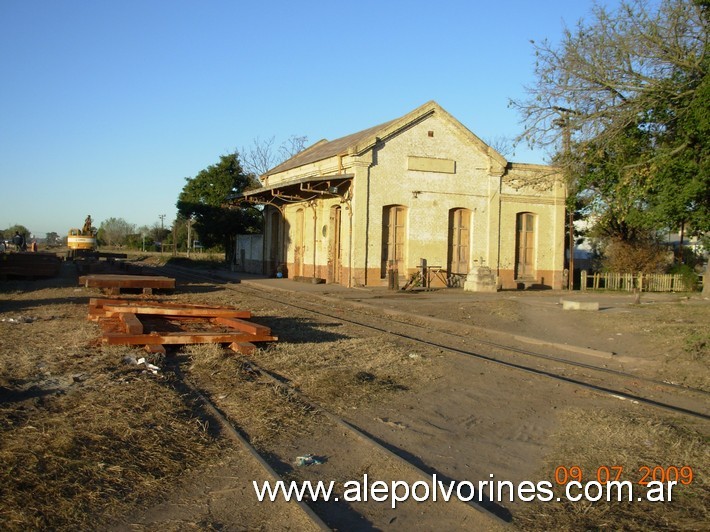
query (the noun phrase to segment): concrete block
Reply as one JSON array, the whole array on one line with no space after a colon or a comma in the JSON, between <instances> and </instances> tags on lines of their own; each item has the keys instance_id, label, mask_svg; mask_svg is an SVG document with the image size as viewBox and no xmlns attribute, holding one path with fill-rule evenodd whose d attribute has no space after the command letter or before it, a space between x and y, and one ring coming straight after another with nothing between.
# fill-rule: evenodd
<instances>
[{"instance_id":1,"label":"concrete block","mask_svg":"<svg viewBox=\"0 0 710 532\"><path fill-rule=\"evenodd\" d=\"M473 267L468 274L465 282L464 283L464 291L483 292L497 292L497 285L495 276L489 267Z\"/></svg>"},{"instance_id":2,"label":"concrete block","mask_svg":"<svg viewBox=\"0 0 710 532\"><path fill-rule=\"evenodd\" d=\"M583 301L563 300L565 299L561 300L563 306L563 310L576 310L595 311L599 310L599 302Z\"/></svg>"}]
</instances>

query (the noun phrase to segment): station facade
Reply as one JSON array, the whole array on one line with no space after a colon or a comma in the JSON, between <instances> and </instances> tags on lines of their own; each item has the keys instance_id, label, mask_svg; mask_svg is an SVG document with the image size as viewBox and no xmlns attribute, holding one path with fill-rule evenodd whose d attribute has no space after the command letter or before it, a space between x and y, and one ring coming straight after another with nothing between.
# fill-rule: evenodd
<instances>
[{"instance_id":1,"label":"station facade","mask_svg":"<svg viewBox=\"0 0 710 532\"><path fill-rule=\"evenodd\" d=\"M374 286L387 284L390 269L396 271L402 284L417 270L424 258L435 283L459 286L471 269L485 265L495 274L498 287L506 290L535 285L561 289L563 281L566 189L561 174L555 167L510 162L476 136L440 106L432 101L397 119L333 141L320 141L261 176L262 187L239 195L232 200L233 204L247 203L264 205L264 231L261 257L263 274L293 277L311 277L347 286Z\"/></svg>"}]
</instances>

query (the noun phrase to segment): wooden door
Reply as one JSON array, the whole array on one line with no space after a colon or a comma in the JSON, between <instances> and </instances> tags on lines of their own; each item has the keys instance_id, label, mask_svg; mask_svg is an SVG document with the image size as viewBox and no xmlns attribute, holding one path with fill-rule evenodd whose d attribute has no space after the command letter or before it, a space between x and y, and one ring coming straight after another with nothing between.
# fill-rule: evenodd
<instances>
[{"instance_id":1,"label":"wooden door","mask_svg":"<svg viewBox=\"0 0 710 532\"><path fill-rule=\"evenodd\" d=\"M269 260L270 270L267 274L273 274L276 272L282 261L281 256L281 216L279 211L273 211L270 216L270 231L269 254Z\"/></svg>"},{"instance_id":2,"label":"wooden door","mask_svg":"<svg viewBox=\"0 0 710 532\"><path fill-rule=\"evenodd\" d=\"M382 237L382 254L381 277L386 278L388 265L391 261L402 276L406 274L405 267L406 219L406 207L402 206L394 205L383 207L383 214Z\"/></svg>"},{"instance_id":3,"label":"wooden door","mask_svg":"<svg viewBox=\"0 0 710 532\"><path fill-rule=\"evenodd\" d=\"M341 208L337 206L331 209L330 222L330 248L329 252L330 258L329 262L330 268L330 281L334 283L341 283L341 270L342 266L341 255Z\"/></svg>"},{"instance_id":4,"label":"wooden door","mask_svg":"<svg viewBox=\"0 0 710 532\"><path fill-rule=\"evenodd\" d=\"M305 252L304 247L304 209L298 209L296 213L296 217L294 231L295 231L294 246L294 276L303 276L304 264L304 256Z\"/></svg>"},{"instance_id":5,"label":"wooden door","mask_svg":"<svg viewBox=\"0 0 710 532\"><path fill-rule=\"evenodd\" d=\"M516 233L516 279L529 279L534 278L535 274L534 268L535 248L535 216L531 213L521 213L517 214Z\"/></svg>"},{"instance_id":6,"label":"wooden door","mask_svg":"<svg viewBox=\"0 0 710 532\"><path fill-rule=\"evenodd\" d=\"M468 274L470 262L470 236L471 212L467 209L459 208L450 211L449 220L449 237L448 262L447 269L450 274Z\"/></svg>"}]
</instances>

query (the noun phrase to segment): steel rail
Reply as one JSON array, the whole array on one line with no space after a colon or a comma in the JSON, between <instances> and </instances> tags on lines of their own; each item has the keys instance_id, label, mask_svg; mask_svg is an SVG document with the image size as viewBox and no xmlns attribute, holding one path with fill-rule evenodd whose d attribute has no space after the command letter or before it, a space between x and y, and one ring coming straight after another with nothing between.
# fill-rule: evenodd
<instances>
[{"instance_id":1,"label":"steel rail","mask_svg":"<svg viewBox=\"0 0 710 532\"><path fill-rule=\"evenodd\" d=\"M400 338L457 354L504 366L513 369L564 382L616 397L638 402L669 411L710 421L710 414L660 401L631 392L612 388L567 376L544 369L536 368L523 364L502 359L475 351L435 342L378 325L363 322L352 318L352 314L348 318L324 311L321 304L313 303L320 308L315 309L304 306L302 300L299 305L282 299L265 295L273 293L267 289L240 284L233 286L224 286L230 290L259 292L255 296L272 302L360 327L396 336ZM506 351L542 360L552 361L574 367L611 375L624 379L631 379L677 391L682 391L706 396L710 395L707 391L666 382L608 368L604 368L581 362L570 360L495 342L473 338L475 342ZM206 275L185 271L180 267L179 275L202 281L211 282L215 280ZM405 327L416 328L414 324L388 318L388 321ZM468 340L472 338L436 329L437 333ZM373 306L370 310L377 311Z\"/></svg>"}]
</instances>

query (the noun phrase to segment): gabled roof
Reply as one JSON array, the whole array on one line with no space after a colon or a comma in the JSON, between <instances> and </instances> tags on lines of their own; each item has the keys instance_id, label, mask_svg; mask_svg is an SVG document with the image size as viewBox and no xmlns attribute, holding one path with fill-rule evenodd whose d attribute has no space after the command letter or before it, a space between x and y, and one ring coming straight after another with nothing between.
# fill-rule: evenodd
<instances>
[{"instance_id":1,"label":"gabled roof","mask_svg":"<svg viewBox=\"0 0 710 532\"><path fill-rule=\"evenodd\" d=\"M507 167L507 160L495 150L485 143L434 101L430 101L402 117L332 141L322 140L265 173L262 178L339 155L359 155L371 148L380 140L385 140L403 130L435 113L440 115L454 126L470 141L502 167Z\"/></svg>"},{"instance_id":2,"label":"gabled roof","mask_svg":"<svg viewBox=\"0 0 710 532\"><path fill-rule=\"evenodd\" d=\"M332 141L328 141L324 139L304 150L267 172L264 176L272 175L277 173L342 154L348 153L350 146L355 145L363 139L369 137L392 122L388 122Z\"/></svg>"}]
</instances>

